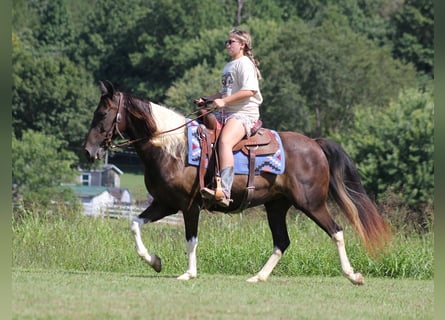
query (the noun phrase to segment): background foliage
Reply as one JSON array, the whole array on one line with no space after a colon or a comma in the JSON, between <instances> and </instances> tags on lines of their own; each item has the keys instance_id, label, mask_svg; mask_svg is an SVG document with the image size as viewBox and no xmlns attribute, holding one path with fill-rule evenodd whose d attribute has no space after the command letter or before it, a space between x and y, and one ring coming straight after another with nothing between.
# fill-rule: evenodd
<instances>
[{"instance_id":1,"label":"background foliage","mask_svg":"<svg viewBox=\"0 0 445 320\"><path fill-rule=\"evenodd\" d=\"M75 173L71 166L75 156L63 148L63 142L52 136L47 136L42 133L31 130L28 130L23 133L22 140L12 137L12 158L14 159L12 168L13 194L16 198L22 199L24 204L31 206L35 203L39 203L48 205L50 200L57 200L62 199L66 196L71 197L72 193L60 186L60 181L71 181Z\"/></svg>"},{"instance_id":2,"label":"background foliage","mask_svg":"<svg viewBox=\"0 0 445 320\"><path fill-rule=\"evenodd\" d=\"M261 112L265 126L279 130L299 131L311 136L325 136L339 140L353 157L362 173L366 187L378 201L383 201L389 190L421 214L432 201L433 187L433 119L433 37L434 14L432 0L301 0L253 0L249 1L215 0L130 0L123 2L75 0L15 0L13 4L13 125L15 149L12 162L26 157L27 134L29 129L61 143L48 148L63 151L63 160L74 166L81 164L81 145L98 98L98 80L110 79L122 90L169 105L185 113L193 111L192 99L212 93L219 89L219 74L228 57L224 51L223 42L229 30L235 26L249 30L253 37L254 52L260 63L264 79L260 85L265 100ZM13 170L13 181L18 195L32 189L30 177L19 178L23 173L15 166ZM36 157L46 157L41 153L36 153L33 167L43 175L48 171L36 167L61 161L59 152L53 158L38 162ZM43 179L40 186L51 187L67 180L66 175L54 174L53 179Z\"/></svg>"},{"instance_id":3,"label":"background foliage","mask_svg":"<svg viewBox=\"0 0 445 320\"><path fill-rule=\"evenodd\" d=\"M367 107L357 106L354 111L355 120L351 126L350 133L338 138L342 141L344 146L359 164L363 179L369 191L375 194L383 194L387 191L391 191L398 199L411 206L421 203L429 203L432 199L428 193L434 188L434 179L432 170L434 146L433 135L433 101L432 92L428 91L422 92L412 89L400 94L399 98L393 101L381 112L372 114ZM378 179L372 177L376 175Z\"/></svg>"}]
</instances>

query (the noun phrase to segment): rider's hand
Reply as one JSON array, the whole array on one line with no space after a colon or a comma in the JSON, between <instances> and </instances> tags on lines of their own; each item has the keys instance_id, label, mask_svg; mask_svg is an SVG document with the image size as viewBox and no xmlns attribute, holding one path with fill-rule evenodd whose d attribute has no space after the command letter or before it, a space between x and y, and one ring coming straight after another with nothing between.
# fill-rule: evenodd
<instances>
[{"instance_id":1,"label":"rider's hand","mask_svg":"<svg viewBox=\"0 0 445 320\"><path fill-rule=\"evenodd\" d=\"M200 97L196 99L195 98L194 102L196 105L201 106L205 105L205 104L207 100L205 97Z\"/></svg>"},{"instance_id":2,"label":"rider's hand","mask_svg":"<svg viewBox=\"0 0 445 320\"><path fill-rule=\"evenodd\" d=\"M216 106L214 107L221 108L225 107L226 103L225 102L223 99L215 99L213 102L213 104Z\"/></svg>"}]
</instances>

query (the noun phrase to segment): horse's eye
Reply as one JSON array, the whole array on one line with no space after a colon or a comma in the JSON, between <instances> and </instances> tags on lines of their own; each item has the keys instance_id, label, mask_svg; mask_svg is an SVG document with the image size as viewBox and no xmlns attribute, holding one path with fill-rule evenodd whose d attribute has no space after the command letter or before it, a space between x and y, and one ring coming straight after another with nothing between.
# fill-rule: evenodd
<instances>
[{"instance_id":1,"label":"horse's eye","mask_svg":"<svg viewBox=\"0 0 445 320\"><path fill-rule=\"evenodd\" d=\"M102 118L106 116L107 114L106 112L102 111L97 111L93 114L97 117L98 117Z\"/></svg>"}]
</instances>

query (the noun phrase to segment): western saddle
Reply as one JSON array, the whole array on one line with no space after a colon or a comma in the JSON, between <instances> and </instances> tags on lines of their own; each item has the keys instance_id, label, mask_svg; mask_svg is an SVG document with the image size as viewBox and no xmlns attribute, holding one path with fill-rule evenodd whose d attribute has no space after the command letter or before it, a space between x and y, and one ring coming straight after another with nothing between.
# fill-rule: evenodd
<instances>
[{"instance_id":1,"label":"western saddle","mask_svg":"<svg viewBox=\"0 0 445 320\"><path fill-rule=\"evenodd\" d=\"M201 190L205 185L206 172L214 177L215 193L221 190L221 179L219 175L220 170L218 161L217 148L217 141L223 125L217 120L215 115L207 108L203 107L198 112L198 118L201 119L198 128L198 138L200 143L201 151L199 166L199 181ZM254 127L249 138L244 138L233 147L233 152L240 151L247 155L249 165L247 186L240 207L236 210L241 211L248 207L252 199L255 188L254 184L255 168L255 157L258 155L268 155L276 153L279 149L279 145L273 133L268 129L262 128L262 123L259 119Z\"/></svg>"}]
</instances>

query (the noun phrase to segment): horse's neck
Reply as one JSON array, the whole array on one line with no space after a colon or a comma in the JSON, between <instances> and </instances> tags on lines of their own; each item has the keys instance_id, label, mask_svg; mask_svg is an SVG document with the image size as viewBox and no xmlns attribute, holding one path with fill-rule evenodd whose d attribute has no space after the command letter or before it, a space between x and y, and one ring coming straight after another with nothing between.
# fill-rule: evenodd
<instances>
[{"instance_id":1,"label":"horse's neck","mask_svg":"<svg viewBox=\"0 0 445 320\"><path fill-rule=\"evenodd\" d=\"M146 179L150 180L153 184L166 184L169 180L170 182L179 177L181 172L184 172L185 164L185 156L175 156L165 151L163 147L156 146L151 143L151 140L146 142L142 143L135 146L136 151L140 159L144 166Z\"/></svg>"},{"instance_id":2,"label":"horse's neck","mask_svg":"<svg viewBox=\"0 0 445 320\"><path fill-rule=\"evenodd\" d=\"M177 168L183 167L187 150L187 143L185 121L185 117L165 107L150 102L150 116L154 122L154 134L150 134L147 130L147 123L138 118L130 117L127 127L129 135L134 139L142 139L140 143L135 144L138 153L144 164L160 168L166 163Z\"/></svg>"},{"instance_id":3,"label":"horse's neck","mask_svg":"<svg viewBox=\"0 0 445 320\"><path fill-rule=\"evenodd\" d=\"M186 120L184 116L175 111L163 106L151 102L150 104L151 108L151 112L154 120L156 124L158 133L165 132L170 132L173 134L177 134L181 131L175 131L176 128L184 128Z\"/></svg>"}]
</instances>

